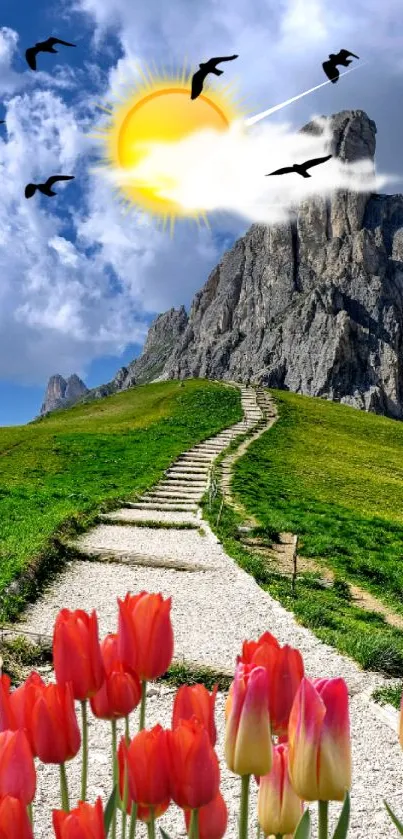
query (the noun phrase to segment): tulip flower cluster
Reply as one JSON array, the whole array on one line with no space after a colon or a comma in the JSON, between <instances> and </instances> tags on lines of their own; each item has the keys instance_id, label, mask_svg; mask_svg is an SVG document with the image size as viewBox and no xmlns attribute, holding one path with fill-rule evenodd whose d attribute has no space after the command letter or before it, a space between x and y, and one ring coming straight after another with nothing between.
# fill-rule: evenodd
<instances>
[{"instance_id":1,"label":"tulip flower cluster","mask_svg":"<svg viewBox=\"0 0 403 839\"><path fill-rule=\"evenodd\" d=\"M154 839L156 822L173 804L182 810L186 832L191 839L222 839L227 830L228 811L220 789L220 769L216 749L217 733L215 715L217 686L210 692L201 684L179 687L173 701L171 728L146 727L146 685L164 674L172 662L174 647L170 598L144 592L118 600L118 631L99 641L97 614L62 609L55 622L53 644L55 684L46 684L34 671L20 687L12 690L8 676L0 673L0 839L34 839L33 806L36 788L36 760L60 766L60 808L52 812L55 839L106 839L110 830L113 837L134 839L138 822L146 823L149 839ZM267 631L256 641L244 641L225 706L225 759L228 769L241 778L241 803L239 821L239 839L248 837L250 779L253 775L258 786L257 822L265 837L310 837L309 812L303 802L319 802L319 839L328 839L328 801L344 802L338 826L338 839L347 836L351 759L347 687L342 678L308 680L300 653L288 645L283 646ZM88 712L110 722L113 784L109 802L87 802L88 756ZM65 764L77 756L81 748L81 800L71 807ZM139 706L139 730L131 737L129 716ZM125 733L118 743L116 720L125 720ZM81 731L78 720L76 702L81 706Z\"/></svg>"}]
</instances>

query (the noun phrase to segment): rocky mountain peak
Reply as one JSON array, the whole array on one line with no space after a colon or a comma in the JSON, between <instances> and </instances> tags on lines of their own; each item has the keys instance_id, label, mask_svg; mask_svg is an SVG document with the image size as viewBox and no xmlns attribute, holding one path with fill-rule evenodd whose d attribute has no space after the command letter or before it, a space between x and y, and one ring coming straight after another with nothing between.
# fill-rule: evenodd
<instances>
[{"instance_id":1,"label":"rocky mountain peak","mask_svg":"<svg viewBox=\"0 0 403 839\"><path fill-rule=\"evenodd\" d=\"M75 402L89 390L82 380L75 374L71 375L66 381L61 375L57 374L51 376L48 382L43 403L39 415L43 415L59 408Z\"/></svg>"}]
</instances>

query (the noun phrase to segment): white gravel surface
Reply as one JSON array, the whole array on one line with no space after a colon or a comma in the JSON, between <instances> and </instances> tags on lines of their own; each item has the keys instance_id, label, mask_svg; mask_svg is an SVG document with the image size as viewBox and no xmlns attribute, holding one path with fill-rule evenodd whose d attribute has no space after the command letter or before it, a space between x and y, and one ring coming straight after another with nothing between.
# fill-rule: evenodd
<instances>
[{"instance_id":1,"label":"white gravel surface","mask_svg":"<svg viewBox=\"0 0 403 839\"><path fill-rule=\"evenodd\" d=\"M145 590L172 597L172 617L175 641L175 658L232 670L244 639L256 639L267 629L282 643L288 643L298 648L303 655L307 675L312 678L322 676L344 676L349 687L353 746L353 766L352 815L350 835L353 839L385 839L395 835L382 803L384 797L398 813L403 814L403 757L398 742L396 728L391 727L389 716L370 699L371 690L384 682L378 674L365 673L352 661L320 641L308 630L298 624L293 615L259 588L254 579L241 570L224 551L207 524L202 522L207 535L203 536L194 531L101 525L79 539L80 548L112 550L146 554L152 557L174 557L182 562L197 563L215 569L192 572L97 562L72 562L37 602L25 611L25 627L31 631L51 635L55 618L61 608L98 610L101 635L117 630L117 597ZM91 726L90 799L101 793L105 799L110 788L109 767L109 726L96 721ZM51 835L46 816L49 807L57 801L58 778L54 770L40 767L39 803L36 807L36 839L44 839ZM172 691L164 687L152 687L147 716L148 724L170 725ZM222 766L222 791L231 813L227 837L237 837L236 816L239 804L239 781ZM181 816L172 806L161 823L173 837L185 835ZM223 696L217 698L217 717L219 734L218 754L222 759L223 717ZM167 521L190 514L167 511L159 514ZM133 513L154 517L155 511L131 509ZM70 776L77 775L77 762L73 761L69 768ZM250 837L256 836L256 824L251 822ZM78 796L77 776L71 786ZM393 725L397 727L397 713L391 715ZM337 813L340 805L333 805L332 812ZM146 836L140 829L138 836Z\"/></svg>"}]
</instances>

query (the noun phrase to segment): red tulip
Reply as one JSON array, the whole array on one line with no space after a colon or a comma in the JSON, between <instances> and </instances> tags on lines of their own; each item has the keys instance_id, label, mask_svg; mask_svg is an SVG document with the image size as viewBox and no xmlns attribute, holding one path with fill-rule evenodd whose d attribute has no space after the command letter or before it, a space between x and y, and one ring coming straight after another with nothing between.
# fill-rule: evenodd
<instances>
[{"instance_id":1,"label":"red tulip","mask_svg":"<svg viewBox=\"0 0 403 839\"><path fill-rule=\"evenodd\" d=\"M173 654L173 632L170 615L171 603L171 597L164 601L162 594L149 594L144 591L134 596L128 593L123 601L118 598L119 614L119 623L118 640L119 656L125 666L135 671L141 681L149 681L158 678L165 673L171 662Z\"/></svg>"},{"instance_id":2,"label":"red tulip","mask_svg":"<svg viewBox=\"0 0 403 839\"><path fill-rule=\"evenodd\" d=\"M204 685L200 684L190 686L185 684L179 688L174 699L172 719L172 728L175 729L179 723L180 719L191 719L192 716L196 716L205 726L209 734L212 745L215 746L217 737L214 716L215 703L218 686L215 685L211 695Z\"/></svg>"},{"instance_id":3,"label":"red tulip","mask_svg":"<svg viewBox=\"0 0 403 839\"><path fill-rule=\"evenodd\" d=\"M74 757L79 751L81 738L75 712L74 701L71 685L70 683L58 685L53 684L45 686L37 697L31 715L31 734L35 752L44 763L51 763L60 764Z\"/></svg>"},{"instance_id":4,"label":"red tulip","mask_svg":"<svg viewBox=\"0 0 403 839\"><path fill-rule=\"evenodd\" d=\"M53 656L56 679L60 685L71 681L74 698L83 701L94 695L102 686L104 679L104 671L101 652L98 637L98 623L95 611L92 612L90 616L83 610L70 611L66 609L62 609L57 616L54 629L53 644Z\"/></svg>"},{"instance_id":5,"label":"red tulip","mask_svg":"<svg viewBox=\"0 0 403 839\"><path fill-rule=\"evenodd\" d=\"M347 686L342 678L320 679L311 682L304 678L296 695L290 716L289 727L289 768L290 778L295 791L300 798L307 801L324 800L344 800L345 792L351 787L351 751Z\"/></svg>"},{"instance_id":6,"label":"red tulip","mask_svg":"<svg viewBox=\"0 0 403 839\"><path fill-rule=\"evenodd\" d=\"M208 804L200 808L198 812L198 835L199 839L223 839L227 828L228 814L225 802L220 792L218 792L217 796ZM191 815L190 810L186 809L184 812L187 831L189 831Z\"/></svg>"},{"instance_id":7,"label":"red tulip","mask_svg":"<svg viewBox=\"0 0 403 839\"><path fill-rule=\"evenodd\" d=\"M36 787L36 775L33 755L26 734L22 731L7 731L0 733L0 797L11 796L18 799L25 805L30 804L34 799Z\"/></svg>"},{"instance_id":8,"label":"red tulip","mask_svg":"<svg viewBox=\"0 0 403 839\"><path fill-rule=\"evenodd\" d=\"M238 656L238 661L256 666L265 666L269 676L268 690L270 717L273 734L287 735L289 716L294 698L300 683L304 675L303 659L299 651L287 645L280 647L276 639L266 631L257 642L251 641L243 643L242 656Z\"/></svg>"},{"instance_id":9,"label":"red tulip","mask_svg":"<svg viewBox=\"0 0 403 839\"><path fill-rule=\"evenodd\" d=\"M26 806L18 799L7 795L0 799L0 839L33 839L33 834L31 825L27 813Z\"/></svg>"},{"instance_id":10,"label":"red tulip","mask_svg":"<svg viewBox=\"0 0 403 839\"><path fill-rule=\"evenodd\" d=\"M15 730L17 726L16 720L11 707L10 694L10 677L6 674L2 674L0 668L0 731L11 730Z\"/></svg>"},{"instance_id":11,"label":"red tulip","mask_svg":"<svg viewBox=\"0 0 403 839\"><path fill-rule=\"evenodd\" d=\"M288 767L288 747L282 744L274 747L273 754L273 763L271 771L260 779L258 798L258 820L265 836L289 834L293 835L302 815L303 805L301 800L294 791L289 780Z\"/></svg>"},{"instance_id":12,"label":"red tulip","mask_svg":"<svg viewBox=\"0 0 403 839\"><path fill-rule=\"evenodd\" d=\"M16 720L16 727L25 731L31 747L32 753L36 756L32 733L32 711L36 700L46 686L41 677L36 672L32 672L23 684L11 693L10 698L11 708Z\"/></svg>"},{"instance_id":13,"label":"red tulip","mask_svg":"<svg viewBox=\"0 0 403 839\"><path fill-rule=\"evenodd\" d=\"M130 813L132 800L139 805L137 817L147 822L150 817L150 807L154 808L154 816L158 817L168 808L170 801L170 783L168 767L167 740L167 733L159 724L150 730L142 730L132 739L129 746L122 737L118 751L120 797L123 799L124 787L124 772L126 766L128 774L128 809Z\"/></svg>"},{"instance_id":14,"label":"red tulip","mask_svg":"<svg viewBox=\"0 0 403 839\"><path fill-rule=\"evenodd\" d=\"M205 726L195 716L190 720L180 720L176 729L167 732L167 736L171 791L172 798L179 807L184 808L196 809L210 803L218 794L220 777L218 760Z\"/></svg>"},{"instance_id":15,"label":"red tulip","mask_svg":"<svg viewBox=\"0 0 403 839\"><path fill-rule=\"evenodd\" d=\"M225 758L229 769L237 774L242 775L254 774L260 776L270 771L272 759L272 744L267 696L268 696L268 675L265 668L239 663L236 668L235 677L226 704Z\"/></svg>"},{"instance_id":16,"label":"red tulip","mask_svg":"<svg viewBox=\"0 0 403 839\"><path fill-rule=\"evenodd\" d=\"M141 686L137 675L133 672L129 673L124 667L118 656L117 635L109 634L101 644L101 649L105 673L105 680L101 688L90 700L91 708L95 716L102 719L111 720L121 718L130 714L138 704L141 698Z\"/></svg>"},{"instance_id":17,"label":"red tulip","mask_svg":"<svg viewBox=\"0 0 403 839\"><path fill-rule=\"evenodd\" d=\"M103 808L100 796L94 805L80 801L77 807L69 812L61 810L53 810L53 825L56 839L106 839L104 824Z\"/></svg>"}]
</instances>

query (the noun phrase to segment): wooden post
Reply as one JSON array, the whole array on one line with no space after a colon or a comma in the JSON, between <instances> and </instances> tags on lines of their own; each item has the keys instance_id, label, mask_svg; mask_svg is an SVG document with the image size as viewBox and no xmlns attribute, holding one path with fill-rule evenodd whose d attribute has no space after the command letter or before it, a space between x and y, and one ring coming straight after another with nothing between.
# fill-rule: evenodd
<instances>
[{"instance_id":1,"label":"wooden post","mask_svg":"<svg viewBox=\"0 0 403 839\"><path fill-rule=\"evenodd\" d=\"M291 587L292 591L292 595L295 596L296 594L296 589L297 567L297 556L298 536L294 534L293 541L293 566L292 583Z\"/></svg>"}]
</instances>

